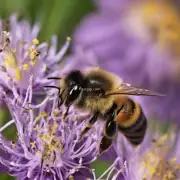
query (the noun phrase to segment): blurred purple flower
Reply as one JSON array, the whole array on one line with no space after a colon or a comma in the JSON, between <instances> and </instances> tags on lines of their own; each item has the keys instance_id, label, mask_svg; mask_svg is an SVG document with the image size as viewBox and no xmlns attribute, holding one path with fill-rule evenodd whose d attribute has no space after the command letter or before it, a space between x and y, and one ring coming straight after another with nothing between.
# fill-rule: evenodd
<instances>
[{"instance_id":1,"label":"blurred purple flower","mask_svg":"<svg viewBox=\"0 0 180 180\"><path fill-rule=\"evenodd\" d=\"M50 91L45 99L39 104L34 105L32 100L33 98L33 76L30 76L30 81L24 100L20 99L22 106L18 106L15 95L13 99L8 96L4 96L5 100L13 119L0 128L0 133L14 122L16 126L18 138L16 142L11 142L5 139L1 133L0 139L0 147L2 152L6 152L8 156L4 156L4 154L0 152L0 163L4 165L7 170L7 172L21 180L30 179L35 180L52 179L75 179L82 180L92 177L92 173L89 165L95 160L98 152L99 134L93 127L91 131L91 136L86 136L80 140L79 138L82 130L84 121L89 120L86 114L82 114L71 108L68 116L66 120L62 119L63 107L57 110L57 96L54 96L54 90Z\"/></svg>"},{"instance_id":2,"label":"blurred purple flower","mask_svg":"<svg viewBox=\"0 0 180 180\"><path fill-rule=\"evenodd\" d=\"M22 20L18 22L16 16L10 16L10 28L9 32L4 31L3 22L1 19L0 24L0 30L1 34L0 39L0 51L1 49L0 58L0 85L7 90L14 91L21 91L26 90L28 86L28 82L27 79L29 79L30 75L34 75L34 82L33 87L34 91L38 91L42 86L51 83L47 79L48 76L59 76L59 63L62 58L66 52L69 46L70 42L70 38L67 38L67 40L63 47L57 53L57 39L54 35L51 40L51 47L46 43L40 43L37 37L40 28L39 24L35 24L33 28L31 28L29 22Z\"/></svg>"},{"instance_id":3,"label":"blurred purple flower","mask_svg":"<svg viewBox=\"0 0 180 180\"><path fill-rule=\"evenodd\" d=\"M113 180L152 180L175 180L180 178L180 158L179 150L180 142L179 140L180 136L179 127L172 124L166 132L162 132L160 129L163 124L157 124L157 121L152 123L156 124L156 128L149 128L146 136L143 142L140 147L134 148L129 146L126 140L119 136L114 146L115 152L118 155L114 162L116 162L114 169L114 174L110 171Z\"/></svg>"},{"instance_id":4,"label":"blurred purple flower","mask_svg":"<svg viewBox=\"0 0 180 180\"><path fill-rule=\"evenodd\" d=\"M78 53L81 48L83 52L94 52L94 56L99 60L96 64L105 69L116 73L124 79L124 81L138 85L142 87L166 94L168 96L161 98L143 97L137 98L144 108L145 113L149 116L155 116L163 120L167 120L172 119L178 121L180 117L179 112L180 101L178 100L180 88L180 83L177 77L180 67L179 59L180 31L180 18L175 8L166 2L156 1L143 1L139 0L131 2L122 0L114 0L110 1L106 0L100 0L95 2L99 7L99 9L85 18L77 29L74 35L73 46L73 51ZM89 59L85 53L84 60ZM79 61L82 63L81 58ZM75 62L78 64L78 60Z\"/></svg>"}]
</instances>

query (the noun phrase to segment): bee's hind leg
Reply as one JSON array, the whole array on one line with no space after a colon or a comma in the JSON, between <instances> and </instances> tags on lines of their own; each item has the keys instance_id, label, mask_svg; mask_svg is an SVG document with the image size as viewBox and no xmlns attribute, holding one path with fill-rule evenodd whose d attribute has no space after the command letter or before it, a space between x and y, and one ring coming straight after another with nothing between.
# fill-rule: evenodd
<instances>
[{"instance_id":1,"label":"bee's hind leg","mask_svg":"<svg viewBox=\"0 0 180 180\"><path fill-rule=\"evenodd\" d=\"M99 153L98 157L99 156L104 152L108 150L111 146L113 142L114 138L116 134L116 132L117 126L115 121L113 120L109 120L111 121L107 121L105 125L104 131L104 135L101 140L99 147Z\"/></svg>"},{"instance_id":2,"label":"bee's hind leg","mask_svg":"<svg viewBox=\"0 0 180 180\"><path fill-rule=\"evenodd\" d=\"M106 115L107 116L107 120L105 124L104 131L104 135L102 139L101 140L99 147L99 154L98 156L102 154L104 152L108 150L111 146L115 137L117 130L117 125L115 119L115 107L117 106L113 106L110 110Z\"/></svg>"}]
</instances>

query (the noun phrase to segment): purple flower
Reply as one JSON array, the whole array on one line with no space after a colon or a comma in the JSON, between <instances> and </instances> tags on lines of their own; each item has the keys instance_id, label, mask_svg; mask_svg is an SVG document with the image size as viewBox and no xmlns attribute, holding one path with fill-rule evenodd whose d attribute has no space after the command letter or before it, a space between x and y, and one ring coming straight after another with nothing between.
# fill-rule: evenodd
<instances>
[{"instance_id":1,"label":"purple flower","mask_svg":"<svg viewBox=\"0 0 180 180\"><path fill-rule=\"evenodd\" d=\"M171 180L175 180L180 178L180 159L179 152L180 140L179 142L180 134L178 125L171 124L167 132L163 132L160 130L163 125L156 122L150 123L152 126L153 124L157 127L154 129L151 125L148 129L148 132L143 142L139 147L135 148L127 145L127 141L121 137L118 137L118 139L114 146L117 157L115 161L116 163L114 166L115 171L112 175L112 179L122 180L166 180L164 179Z\"/></svg>"},{"instance_id":2,"label":"purple flower","mask_svg":"<svg viewBox=\"0 0 180 180\"><path fill-rule=\"evenodd\" d=\"M3 96L13 119L0 128L0 133L2 131L13 123L15 123L17 130L17 141L12 143L4 138L2 134L0 136L0 147L3 153L0 153L0 162L7 170L7 172L21 180L25 179L40 180L47 179L51 180L56 179L76 179L80 180L92 177L92 173L89 165L95 160L98 152L98 146L100 135L95 126L91 131L91 136L86 136L80 140L80 134L88 117L85 113L83 114L76 111L72 108L70 109L69 114L66 120L63 119L64 108L57 109L57 97L55 94L55 90L52 90L40 104L33 104L33 89L34 77L30 76L29 86L27 87L26 96L18 101L24 100L18 106L15 95L13 99L8 96ZM5 157L4 153L8 154Z\"/></svg>"},{"instance_id":3,"label":"purple flower","mask_svg":"<svg viewBox=\"0 0 180 180\"><path fill-rule=\"evenodd\" d=\"M27 79L33 74L34 80L33 89L38 92L40 88L50 83L47 79L48 76L59 76L59 63L62 58L66 52L69 46L70 42L70 38L68 38L64 46L56 54L57 48L57 39L54 35L52 38L50 47L46 42L40 43L37 37L40 28L39 24L35 24L33 28L31 28L29 23L23 20L18 22L16 16L10 16L10 28L9 32L4 31L2 21L0 21L0 33L1 31L0 40L0 52L1 50L0 57L0 79L1 87L5 88L7 92L9 90L14 92L19 90L22 92L26 90L28 86L28 82Z\"/></svg>"},{"instance_id":4,"label":"purple flower","mask_svg":"<svg viewBox=\"0 0 180 180\"><path fill-rule=\"evenodd\" d=\"M180 28L180 19L178 14L172 3L157 1L138 1L132 2L120 0L113 0L111 1L105 0L96 1L99 9L85 18L77 29L74 35L73 46L73 51L75 52L80 49L85 53L91 51L98 61L96 64L105 69L116 73L124 79L124 81L135 84L141 87L146 88L166 94L168 96L161 98L154 98L142 97L138 98L144 108L145 113L149 116L155 116L163 120L167 120L172 119L178 121L180 117L179 112L180 101L178 100L180 87L179 78L179 70L180 64L178 58L179 58ZM84 54L84 57L89 55Z\"/></svg>"}]
</instances>

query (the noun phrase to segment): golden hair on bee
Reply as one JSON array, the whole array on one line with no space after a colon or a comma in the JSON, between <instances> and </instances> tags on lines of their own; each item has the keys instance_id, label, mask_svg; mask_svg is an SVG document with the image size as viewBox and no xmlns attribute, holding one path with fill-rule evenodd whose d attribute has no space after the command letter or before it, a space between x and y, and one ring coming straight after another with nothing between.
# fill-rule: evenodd
<instances>
[{"instance_id":1,"label":"golden hair on bee","mask_svg":"<svg viewBox=\"0 0 180 180\"><path fill-rule=\"evenodd\" d=\"M112 144L118 129L128 139L131 144L137 145L141 143L144 137L146 130L147 126L147 122L140 105L128 97L129 95L142 96L163 96L163 95L149 90L140 88L124 82L121 78L114 74L105 70L95 67L97 68L90 68L86 71L74 70L69 72L66 76L61 78L53 77L48 79L60 79L60 87L46 86L47 87L57 88L59 92L60 105L64 104L67 108L65 115L66 117L68 114L69 106L73 105L78 108L84 110L88 110L92 115L87 125L83 130L81 134L81 137L85 135L88 132L98 119L98 117L103 117L105 122L104 131L104 135L101 141L99 149L100 154L108 149Z\"/></svg>"}]
</instances>

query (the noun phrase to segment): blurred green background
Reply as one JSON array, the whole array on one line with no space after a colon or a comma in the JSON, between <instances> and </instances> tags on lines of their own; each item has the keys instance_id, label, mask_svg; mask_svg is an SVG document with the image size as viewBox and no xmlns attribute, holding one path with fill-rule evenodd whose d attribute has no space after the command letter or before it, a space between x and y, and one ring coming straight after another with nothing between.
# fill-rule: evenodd
<instances>
[{"instance_id":1,"label":"blurred green background","mask_svg":"<svg viewBox=\"0 0 180 180\"><path fill-rule=\"evenodd\" d=\"M71 36L73 30L80 22L83 17L84 16L95 9L95 7L92 0L50 0L52 1L42 0L0 0L0 15L1 19L7 19L13 13L17 13L21 18L26 19L32 24L36 22L40 22L41 26L41 30L39 34L39 39L42 41L48 41L53 34L58 35L59 41L59 45L63 44L66 36ZM96 169L95 170L97 177L101 175L108 167L109 165L103 162L98 161L98 162L93 163L92 169ZM7 111L1 108L0 113L0 127L7 121L11 119L11 118ZM8 139L12 139L12 138L16 132L14 127L12 126L3 132ZM15 178L2 174L4 175L0 175L0 180L10 180Z\"/></svg>"},{"instance_id":2,"label":"blurred green background","mask_svg":"<svg viewBox=\"0 0 180 180\"><path fill-rule=\"evenodd\" d=\"M75 0L77 1L69 0L53 0L49 1L45 0L37 0L39 1L33 0L13 0L15 1L9 0L0 0L0 16L4 18L7 18L11 13L16 12L22 17L29 20L30 23L39 22L41 23L42 30L40 34L40 39L43 40L48 40L51 36L52 34L56 34L63 39L64 39L64 37L71 34L74 28L80 21L82 17L88 13L88 12L93 11L94 7L93 2L90 0Z\"/></svg>"}]
</instances>

